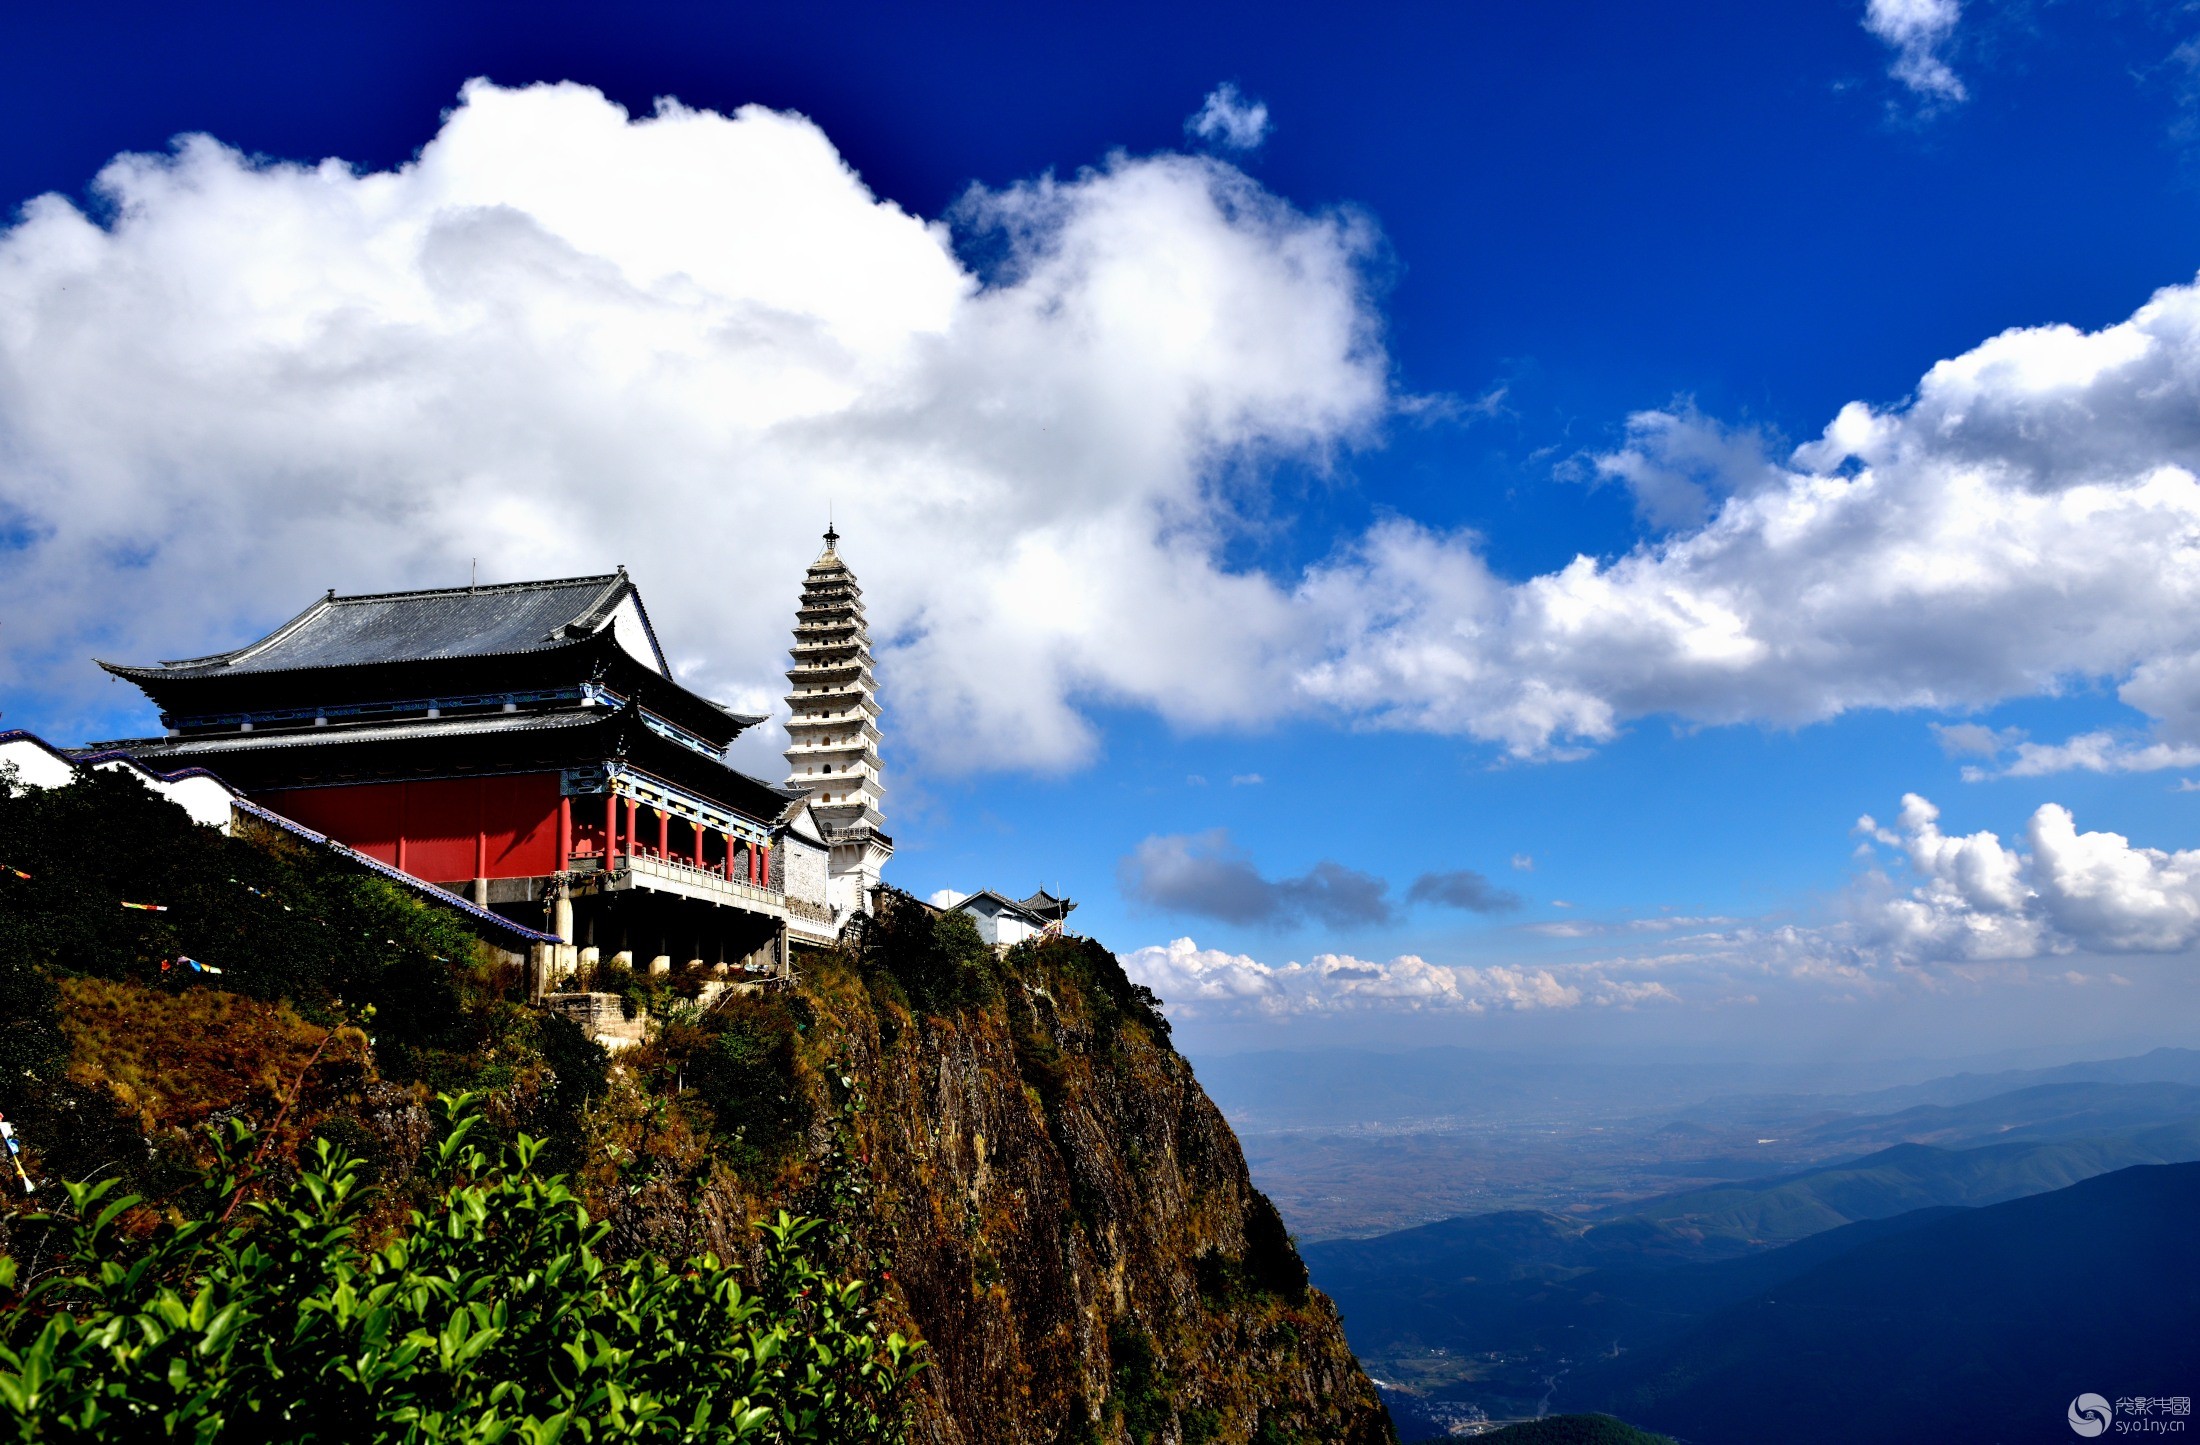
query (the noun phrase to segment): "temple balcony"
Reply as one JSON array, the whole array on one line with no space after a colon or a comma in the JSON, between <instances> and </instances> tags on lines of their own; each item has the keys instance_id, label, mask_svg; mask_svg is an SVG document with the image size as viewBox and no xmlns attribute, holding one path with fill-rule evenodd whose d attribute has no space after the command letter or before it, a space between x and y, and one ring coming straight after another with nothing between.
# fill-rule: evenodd
<instances>
[{"instance_id":1,"label":"temple balcony","mask_svg":"<svg viewBox=\"0 0 2200 1445\"><path fill-rule=\"evenodd\" d=\"M615 856L610 872L603 871L601 857L577 856L570 860L578 889L589 892L615 893L633 890L670 894L784 920L789 915L784 893L739 879L729 879L716 869L696 866L683 859L624 853Z\"/></svg>"}]
</instances>

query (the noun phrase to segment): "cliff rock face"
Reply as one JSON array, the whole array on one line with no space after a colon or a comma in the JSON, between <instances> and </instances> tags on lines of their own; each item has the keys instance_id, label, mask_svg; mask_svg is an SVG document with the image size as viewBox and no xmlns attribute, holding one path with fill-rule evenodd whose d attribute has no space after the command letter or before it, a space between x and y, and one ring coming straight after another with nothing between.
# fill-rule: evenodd
<instances>
[{"instance_id":1,"label":"cliff rock face","mask_svg":"<svg viewBox=\"0 0 2200 1445\"><path fill-rule=\"evenodd\" d=\"M825 1219L836 1266L878 1277L880 1310L929 1346L911 1437L936 1444L1382 1445L1389 1419L1268 1202L1251 1187L1237 1141L1170 1043L1157 1003L1096 943L1066 939L996 957L963 918L901 899L850 949L805 957L794 990L724 994L700 971L652 979L606 968L591 982L649 1020L643 1041L609 1060L572 1020L528 1006L521 972L482 953L452 918L313 852L213 833L125 777L97 775L64 789L0 795L0 858L60 857L94 830L117 845L62 869L10 877L0 911L0 1099L37 1178L115 1178L126 1191L163 1199L205 1158L205 1123L241 1114L269 1130L271 1179L315 1137L362 1158L377 1201L373 1227L393 1226L434 1194L421 1169L437 1090L474 1092L494 1133L543 1138L542 1167L569 1175L619 1254L754 1256L755 1220L781 1207ZM220 961L218 976L161 967L184 952ZM157 914L116 906L154 897Z\"/></svg>"},{"instance_id":2,"label":"cliff rock face","mask_svg":"<svg viewBox=\"0 0 2200 1445\"><path fill-rule=\"evenodd\" d=\"M834 1040L862 1102L853 1133L875 1199L869 1231L933 1364L913 1438L941 1442L1167 1441L1380 1442L1392 1438L1386 1413L1347 1346L1331 1302L1306 1286L1304 1270L1270 1203L1252 1188L1236 1137L1166 1039L1166 1024L1099 945L1072 941L1021 950L961 1007L931 1011L854 967L814 968L804 985L822 1043Z\"/></svg>"}]
</instances>

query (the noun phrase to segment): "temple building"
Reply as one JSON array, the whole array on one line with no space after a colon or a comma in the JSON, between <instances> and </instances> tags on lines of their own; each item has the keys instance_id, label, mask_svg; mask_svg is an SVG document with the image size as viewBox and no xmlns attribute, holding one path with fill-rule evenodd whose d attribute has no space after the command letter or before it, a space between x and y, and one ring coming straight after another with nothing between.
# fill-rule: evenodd
<instances>
[{"instance_id":1,"label":"temple building","mask_svg":"<svg viewBox=\"0 0 2200 1445\"><path fill-rule=\"evenodd\" d=\"M1003 950L1029 940L1061 936L1066 931L1067 915L1077 907L1074 901L1052 895L1043 888L1019 901L988 889L968 895L947 906L946 911L968 913L983 941Z\"/></svg>"},{"instance_id":2,"label":"temple building","mask_svg":"<svg viewBox=\"0 0 2200 1445\"><path fill-rule=\"evenodd\" d=\"M553 989L563 973L604 960L660 970L689 962L784 975L792 943L829 944L869 899L892 843L878 831L875 704L858 595L828 536L825 556L809 570L796 637L797 787L780 789L731 767L725 752L740 734L764 721L705 698L678 683L627 573L499 585L321 598L266 637L226 654L143 666L101 665L142 688L161 710L166 736L97 744L83 752L122 753L157 771L206 768L261 806L518 923L556 935L538 986ZM827 738L858 737L854 753ZM802 648L830 636L839 646Z\"/></svg>"},{"instance_id":3,"label":"temple building","mask_svg":"<svg viewBox=\"0 0 2200 1445\"><path fill-rule=\"evenodd\" d=\"M808 567L797 616L787 699L790 706L787 790L805 795L830 851L829 900L839 920L868 908L894 844L882 828L879 707L860 586L837 552L838 533L828 526L823 553Z\"/></svg>"}]
</instances>

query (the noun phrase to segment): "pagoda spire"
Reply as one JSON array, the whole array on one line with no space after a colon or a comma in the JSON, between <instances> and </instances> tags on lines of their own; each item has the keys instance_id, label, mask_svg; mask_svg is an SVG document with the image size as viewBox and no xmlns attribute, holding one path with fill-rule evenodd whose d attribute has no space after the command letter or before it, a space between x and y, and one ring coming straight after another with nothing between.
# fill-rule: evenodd
<instances>
[{"instance_id":1,"label":"pagoda spire","mask_svg":"<svg viewBox=\"0 0 2200 1445\"><path fill-rule=\"evenodd\" d=\"M840 537L829 518L822 552L806 571L794 634L787 700L790 707L787 787L807 793L812 814L831 848L830 896L838 917L867 908L893 843L882 831L879 707L860 586L836 550Z\"/></svg>"}]
</instances>

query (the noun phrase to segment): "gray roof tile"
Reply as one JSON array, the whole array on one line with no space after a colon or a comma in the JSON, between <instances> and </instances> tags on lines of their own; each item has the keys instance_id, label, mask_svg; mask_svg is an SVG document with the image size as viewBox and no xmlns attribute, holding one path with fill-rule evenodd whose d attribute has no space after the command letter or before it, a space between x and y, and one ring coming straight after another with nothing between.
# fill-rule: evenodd
<instances>
[{"instance_id":1,"label":"gray roof tile","mask_svg":"<svg viewBox=\"0 0 2200 1445\"><path fill-rule=\"evenodd\" d=\"M159 664L157 668L116 669L130 674L175 677L233 675L440 658L481 657L536 651L563 643L600 622L632 587L623 570L614 574L513 584L340 597L331 592L266 638L232 652Z\"/></svg>"}]
</instances>

